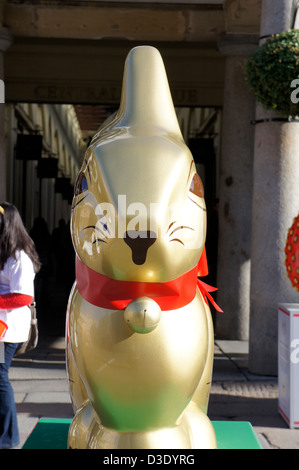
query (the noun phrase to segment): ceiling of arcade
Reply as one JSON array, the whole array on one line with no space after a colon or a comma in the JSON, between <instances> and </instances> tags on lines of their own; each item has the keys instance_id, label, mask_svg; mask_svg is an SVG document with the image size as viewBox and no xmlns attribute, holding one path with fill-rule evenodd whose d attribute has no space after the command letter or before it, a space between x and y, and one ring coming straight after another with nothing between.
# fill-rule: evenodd
<instances>
[{"instance_id":1,"label":"ceiling of arcade","mask_svg":"<svg viewBox=\"0 0 299 470\"><path fill-rule=\"evenodd\" d=\"M2 24L10 30L14 41L4 56L6 101L14 101L86 104L115 104L119 102L124 60L130 49L139 44L150 44L158 47L163 57L176 106L221 106L222 102L225 59L216 47L222 33L258 34L261 0L177 0L170 2L163 0L147 1L55 0L2 0Z\"/></svg>"}]
</instances>

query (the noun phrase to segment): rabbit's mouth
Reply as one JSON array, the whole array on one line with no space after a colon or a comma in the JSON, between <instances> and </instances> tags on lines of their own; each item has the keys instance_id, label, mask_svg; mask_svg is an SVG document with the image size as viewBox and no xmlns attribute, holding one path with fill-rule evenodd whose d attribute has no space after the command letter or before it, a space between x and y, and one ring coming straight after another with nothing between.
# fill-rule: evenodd
<instances>
[{"instance_id":1,"label":"rabbit's mouth","mask_svg":"<svg viewBox=\"0 0 299 470\"><path fill-rule=\"evenodd\" d=\"M155 232L151 231L137 231L131 230L133 231L127 231L124 236L124 240L127 245L131 248L132 254L132 258L133 262L137 265L142 265L145 263L148 250L155 242L157 240L157 236Z\"/></svg>"}]
</instances>

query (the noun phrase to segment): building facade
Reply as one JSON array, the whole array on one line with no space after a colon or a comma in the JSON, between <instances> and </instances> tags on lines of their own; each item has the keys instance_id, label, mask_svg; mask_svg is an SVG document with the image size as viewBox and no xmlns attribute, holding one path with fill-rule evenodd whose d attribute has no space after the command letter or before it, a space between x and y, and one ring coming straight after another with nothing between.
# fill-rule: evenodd
<instances>
[{"instance_id":1,"label":"building facade","mask_svg":"<svg viewBox=\"0 0 299 470\"><path fill-rule=\"evenodd\" d=\"M27 103L6 103L5 108L5 122L7 179L6 194L6 199L13 202L19 209L25 224L29 231L37 217L46 219L50 233L57 226L60 219L69 221L72 190L82 159L82 154L84 150L84 141L74 109L73 105L62 105Z\"/></svg>"}]
</instances>

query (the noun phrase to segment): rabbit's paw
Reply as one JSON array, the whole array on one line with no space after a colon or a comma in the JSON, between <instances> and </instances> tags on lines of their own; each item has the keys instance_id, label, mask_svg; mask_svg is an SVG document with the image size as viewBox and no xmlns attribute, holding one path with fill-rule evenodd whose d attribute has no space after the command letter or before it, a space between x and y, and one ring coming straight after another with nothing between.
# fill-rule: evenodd
<instances>
[{"instance_id":1,"label":"rabbit's paw","mask_svg":"<svg viewBox=\"0 0 299 470\"><path fill-rule=\"evenodd\" d=\"M94 436L98 434L100 427L101 427L99 419L96 414L92 406L87 402L79 409L74 418L70 426L68 434L68 440L67 447L70 449L85 449L92 448L94 444Z\"/></svg>"},{"instance_id":2,"label":"rabbit's paw","mask_svg":"<svg viewBox=\"0 0 299 470\"><path fill-rule=\"evenodd\" d=\"M190 437L191 444L190 448L197 449L217 449L216 437L214 429L212 424L210 420L207 416L197 405L197 404L191 401L185 411L183 415L181 425L186 431Z\"/></svg>"}]
</instances>

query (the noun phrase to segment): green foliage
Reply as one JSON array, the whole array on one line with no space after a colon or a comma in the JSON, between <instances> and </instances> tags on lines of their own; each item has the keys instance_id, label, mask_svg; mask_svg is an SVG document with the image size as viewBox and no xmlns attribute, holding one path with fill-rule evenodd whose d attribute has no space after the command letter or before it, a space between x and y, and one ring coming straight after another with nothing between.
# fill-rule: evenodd
<instances>
[{"instance_id":1,"label":"green foliage","mask_svg":"<svg viewBox=\"0 0 299 470\"><path fill-rule=\"evenodd\" d=\"M294 90L291 86L292 81L299 78L299 30L292 30L274 35L255 51L246 63L246 80L252 92L265 109L272 109L278 112L285 117L294 117L299 115L299 103L292 103L291 94Z\"/></svg>"}]
</instances>

